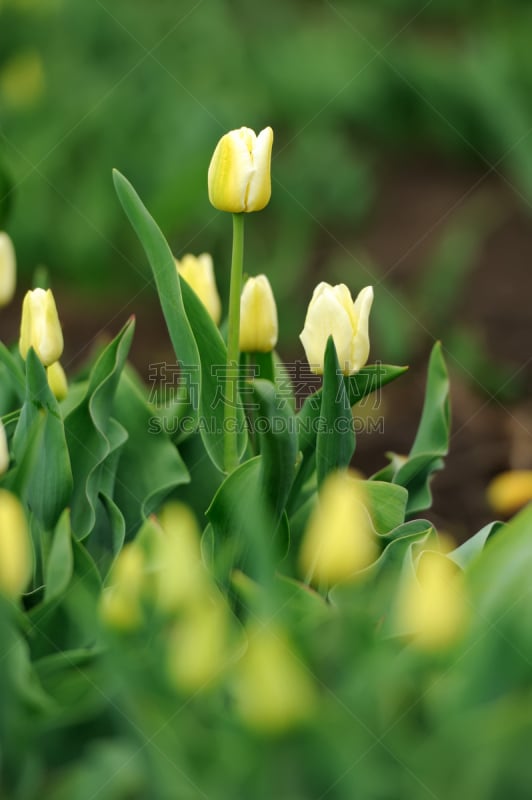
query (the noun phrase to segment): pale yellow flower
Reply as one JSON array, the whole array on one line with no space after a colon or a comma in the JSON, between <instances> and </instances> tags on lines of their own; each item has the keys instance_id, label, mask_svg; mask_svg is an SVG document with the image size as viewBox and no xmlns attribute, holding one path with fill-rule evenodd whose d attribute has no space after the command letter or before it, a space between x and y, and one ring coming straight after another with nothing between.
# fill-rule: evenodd
<instances>
[{"instance_id":1,"label":"pale yellow flower","mask_svg":"<svg viewBox=\"0 0 532 800\"><path fill-rule=\"evenodd\" d=\"M372 531L370 517L364 502L363 482L349 471L337 471L329 475L323 483L317 503L309 520L302 543L299 560L301 571L306 579L318 585L324 584L329 586L334 584L349 582L355 579L357 573L374 561L378 554L378 548L376 538Z\"/></svg>"},{"instance_id":2,"label":"pale yellow flower","mask_svg":"<svg viewBox=\"0 0 532 800\"><path fill-rule=\"evenodd\" d=\"M190 254L185 254L181 260L176 259L176 264L180 277L182 277L194 291L208 311L215 324L219 324L221 317L221 302L216 285L212 258L209 254L205 253L196 257Z\"/></svg>"},{"instance_id":3,"label":"pale yellow flower","mask_svg":"<svg viewBox=\"0 0 532 800\"><path fill-rule=\"evenodd\" d=\"M47 377L50 388L58 401L65 399L68 393L68 382L64 370L59 361L56 361L47 368Z\"/></svg>"},{"instance_id":4,"label":"pale yellow flower","mask_svg":"<svg viewBox=\"0 0 532 800\"><path fill-rule=\"evenodd\" d=\"M271 352L277 343L278 333L278 324L277 309L272 289L268 278L264 275L248 278L241 295L240 312L240 352Z\"/></svg>"},{"instance_id":5,"label":"pale yellow flower","mask_svg":"<svg viewBox=\"0 0 532 800\"><path fill-rule=\"evenodd\" d=\"M63 349L63 336L54 298L50 289L45 290L39 288L28 291L23 301L19 348L22 357L26 359L29 348L32 347L43 364L47 367L60 359Z\"/></svg>"},{"instance_id":6,"label":"pale yellow flower","mask_svg":"<svg viewBox=\"0 0 532 800\"><path fill-rule=\"evenodd\" d=\"M16 286L16 258L14 246L8 234L4 232L0 232L0 307L7 305L12 299L14 295Z\"/></svg>"},{"instance_id":7,"label":"pale yellow flower","mask_svg":"<svg viewBox=\"0 0 532 800\"><path fill-rule=\"evenodd\" d=\"M494 512L506 516L511 515L532 500L532 470L512 470L500 474L493 479L489 485L487 491L487 497L489 504Z\"/></svg>"},{"instance_id":8,"label":"pale yellow flower","mask_svg":"<svg viewBox=\"0 0 532 800\"><path fill-rule=\"evenodd\" d=\"M0 490L0 592L11 599L17 600L25 589L31 576L33 559L30 535L23 507L16 496L5 490Z\"/></svg>"},{"instance_id":9,"label":"pale yellow flower","mask_svg":"<svg viewBox=\"0 0 532 800\"><path fill-rule=\"evenodd\" d=\"M208 181L209 199L213 206L221 210L234 213L258 211L262 209L268 204L271 194L271 180L270 173L273 132L270 126L261 131L258 136L249 128L243 127L225 134L220 140L214 152L208 171Z\"/></svg>"},{"instance_id":10,"label":"pale yellow flower","mask_svg":"<svg viewBox=\"0 0 532 800\"><path fill-rule=\"evenodd\" d=\"M322 281L315 289L308 308L303 331L300 336L311 370L317 374L323 374L325 353L328 337L333 337L340 368L345 375L355 374L367 363L370 348L368 326L370 312L373 300L373 290L371 286L365 287L353 303L349 289L343 284L333 286Z\"/></svg>"}]
</instances>

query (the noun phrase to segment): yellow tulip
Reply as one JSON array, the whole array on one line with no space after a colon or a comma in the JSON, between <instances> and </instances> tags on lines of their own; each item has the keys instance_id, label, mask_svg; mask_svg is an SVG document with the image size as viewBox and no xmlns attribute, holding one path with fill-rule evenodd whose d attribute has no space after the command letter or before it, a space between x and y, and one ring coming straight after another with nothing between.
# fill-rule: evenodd
<instances>
[{"instance_id":1,"label":"yellow tulip","mask_svg":"<svg viewBox=\"0 0 532 800\"><path fill-rule=\"evenodd\" d=\"M269 280L265 275L248 278L241 295L240 312L240 352L271 352L277 343L278 333L278 320L275 300Z\"/></svg>"},{"instance_id":2,"label":"yellow tulip","mask_svg":"<svg viewBox=\"0 0 532 800\"><path fill-rule=\"evenodd\" d=\"M195 692L206 688L221 675L227 660L226 643L228 623L228 610L221 596L211 591L185 609L174 627L169 640L168 659L168 668L170 676L177 687L186 692Z\"/></svg>"},{"instance_id":3,"label":"yellow tulip","mask_svg":"<svg viewBox=\"0 0 532 800\"><path fill-rule=\"evenodd\" d=\"M487 497L489 503L491 507L496 513L508 516L516 512L523 506L532 500L532 470L513 470L502 473L494 478L488 486Z\"/></svg>"},{"instance_id":4,"label":"yellow tulip","mask_svg":"<svg viewBox=\"0 0 532 800\"><path fill-rule=\"evenodd\" d=\"M143 618L141 601L145 580L145 561L143 552L135 542L124 546L112 568L111 577L111 584L103 593L101 599L100 612L104 621L109 627L119 630L129 630L137 628L141 623Z\"/></svg>"},{"instance_id":5,"label":"yellow tulip","mask_svg":"<svg viewBox=\"0 0 532 800\"><path fill-rule=\"evenodd\" d=\"M243 127L225 134L219 141L212 158L208 172L208 182L209 198L212 205L221 210L234 213L260 211L268 204L271 194L271 180L270 173L273 132L270 126L261 131L258 136L249 128Z\"/></svg>"},{"instance_id":6,"label":"yellow tulip","mask_svg":"<svg viewBox=\"0 0 532 800\"><path fill-rule=\"evenodd\" d=\"M397 610L397 620L399 632L407 632L419 648L428 651L436 651L450 646L457 638L465 623L467 610L460 573L455 564L442 553L430 551L426 551L421 554L416 574L406 578L400 591Z\"/></svg>"},{"instance_id":7,"label":"yellow tulip","mask_svg":"<svg viewBox=\"0 0 532 800\"><path fill-rule=\"evenodd\" d=\"M16 257L13 244L8 234L4 232L0 232L0 307L7 305L12 299L14 295L16 286Z\"/></svg>"},{"instance_id":8,"label":"yellow tulip","mask_svg":"<svg viewBox=\"0 0 532 800\"><path fill-rule=\"evenodd\" d=\"M50 289L45 290L38 288L27 292L23 302L19 347L21 355L25 360L30 346L34 349L44 366L49 366L60 359L63 349L63 336L54 298Z\"/></svg>"},{"instance_id":9,"label":"yellow tulip","mask_svg":"<svg viewBox=\"0 0 532 800\"><path fill-rule=\"evenodd\" d=\"M0 490L0 592L11 599L17 600L25 589L31 576L32 566L32 552L31 541L27 523L22 505L16 496L5 490Z\"/></svg>"},{"instance_id":10,"label":"yellow tulip","mask_svg":"<svg viewBox=\"0 0 532 800\"><path fill-rule=\"evenodd\" d=\"M9 464L9 453L5 428L0 420L0 476L4 474L8 470Z\"/></svg>"},{"instance_id":11,"label":"yellow tulip","mask_svg":"<svg viewBox=\"0 0 532 800\"><path fill-rule=\"evenodd\" d=\"M217 290L214 273L212 257L209 254L205 253L196 257L190 254L186 254L181 260L176 259L176 264L179 274L188 284L193 290L205 306L215 324L219 324L221 317L221 301Z\"/></svg>"},{"instance_id":12,"label":"yellow tulip","mask_svg":"<svg viewBox=\"0 0 532 800\"><path fill-rule=\"evenodd\" d=\"M237 712L245 724L258 731L274 734L293 727L305 721L313 714L315 707L315 690L309 674L295 653L284 632L271 626L262 627L257 625L248 629L248 646L237 666L235 672L234 690Z\"/></svg>"},{"instance_id":13,"label":"yellow tulip","mask_svg":"<svg viewBox=\"0 0 532 800\"><path fill-rule=\"evenodd\" d=\"M322 281L315 289L308 308L303 331L300 336L312 373L323 374L326 346L329 336L333 337L340 367L345 375L356 374L367 362L370 348L368 328L369 316L373 300L373 290L371 286L365 287L353 303L349 289L343 284L333 286Z\"/></svg>"},{"instance_id":14,"label":"yellow tulip","mask_svg":"<svg viewBox=\"0 0 532 800\"><path fill-rule=\"evenodd\" d=\"M68 383L65 372L59 361L56 361L47 368L47 375L48 383L54 395L58 401L65 399L68 393Z\"/></svg>"},{"instance_id":15,"label":"yellow tulip","mask_svg":"<svg viewBox=\"0 0 532 800\"><path fill-rule=\"evenodd\" d=\"M330 585L352 581L358 572L374 561L378 553L377 543L371 529L370 517L364 503L364 495L361 482L349 471L339 471L329 475L324 482L317 502L306 529L300 552L300 565L302 573L308 580L316 584Z\"/></svg>"}]
</instances>

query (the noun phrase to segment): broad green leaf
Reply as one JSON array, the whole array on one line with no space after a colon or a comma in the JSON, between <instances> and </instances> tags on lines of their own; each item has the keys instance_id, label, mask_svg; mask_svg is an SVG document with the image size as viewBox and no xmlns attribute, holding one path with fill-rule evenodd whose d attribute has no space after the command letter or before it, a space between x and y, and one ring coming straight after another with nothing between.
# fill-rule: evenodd
<instances>
[{"instance_id":1,"label":"broad green leaf","mask_svg":"<svg viewBox=\"0 0 532 800\"><path fill-rule=\"evenodd\" d=\"M74 481L74 489L72 497L72 529L76 538L81 540L88 536L95 524L98 496L101 491L109 491L113 473L106 469L106 460L124 443L126 436L121 426L110 420L115 394L130 346L135 324L131 320L102 353L94 366L82 401L65 418L65 427L71 458Z\"/></svg>"},{"instance_id":2,"label":"broad green leaf","mask_svg":"<svg viewBox=\"0 0 532 800\"><path fill-rule=\"evenodd\" d=\"M120 509L112 499L102 491L99 495L95 525L90 536L85 541L87 549L98 568L100 575L105 578L124 544L126 527L124 517Z\"/></svg>"},{"instance_id":3,"label":"broad green leaf","mask_svg":"<svg viewBox=\"0 0 532 800\"><path fill-rule=\"evenodd\" d=\"M121 451L116 477L114 499L124 515L126 526L126 538L130 538L148 515L152 513L173 488L190 480L188 471L177 449L162 428L153 433L150 423L154 416L154 412L146 402L136 382L127 369L123 374L118 387L114 409L114 416L128 433L128 439Z\"/></svg>"},{"instance_id":4,"label":"broad green leaf","mask_svg":"<svg viewBox=\"0 0 532 800\"><path fill-rule=\"evenodd\" d=\"M346 382L349 399L351 406L358 404L372 393L379 392L382 387L404 374L408 368L381 364L365 366L356 374L348 377ZM315 445L321 407L323 388L319 390L306 398L297 416L299 441L299 449L304 453L314 449Z\"/></svg>"},{"instance_id":5,"label":"broad green leaf","mask_svg":"<svg viewBox=\"0 0 532 800\"><path fill-rule=\"evenodd\" d=\"M113 175L116 190L121 203L144 248L153 272L163 312L175 353L182 370L182 380L188 384L194 408L200 417L200 432L209 456L220 470L224 471L224 444L223 440L224 404L224 390L227 355L225 344L219 331L202 303L186 282L178 277L175 260L165 237L126 178L116 171ZM246 440L243 410L239 404L238 414L239 430L239 452L244 453Z\"/></svg>"},{"instance_id":6,"label":"broad green leaf","mask_svg":"<svg viewBox=\"0 0 532 800\"><path fill-rule=\"evenodd\" d=\"M330 472L349 465L355 449L355 437L351 408L344 378L340 369L333 338L329 337L326 348L320 414L320 426L317 434L316 451L316 467L318 483L320 485Z\"/></svg>"},{"instance_id":7,"label":"broad green leaf","mask_svg":"<svg viewBox=\"0 0 532 800\"><path fill-rule=\"evenodd\" d=\"M45 602L62 594L70 582L73 571L73 558L71 538L70 513L66 509L59 520L54 532L51 548L44 569L45 581L44 598Z\"/></svg>"},{"instance_id":8,"label":"broad green leaf","mask_svg":"<svg viewBox=\"0 0 532 800\"><path fill-rule=\"evenodd\" d=\"M32 447L32 434L37 428L38 447L33 449L28 472L25 477L23 495L30 509L46 528L53 528L70 498L72 490L72 471L63 422L57 401L50 389L45 370L34 351L30 348L26 361L26 396L13 439L13 448L17 462L23 462L27 446Z\"/></svg>"},{"instance_id":9,"label":"broad green leaf","mask_svg":"<svg viewBox=\"0 0 532 800\"><path fill-rule=\"evenodd\" d=\"M441 343L437 341L433 348L429 362L425 399L421 419L417 433L409 455L410 459L418 455L430 454L434 456L445 456L448 451L450 423L449 382L447 369L443 357Z\"/></svg>"},{"instance_id":10,"label":"broad green leaf","mask_svg":"<svg viewBox=\"0 0 532 800\"><path fill-rule=\"evenodd\" d=\"M261 583L270 583L273 575L273 546L272 537L276 527L262 491L262 470L261 457L257 456L243 463L223 481L206 513L213 530L215 551L227 541L232 558L230 563L225 555L224 564L231 571L235 568L239 568ZM216 553L214 557L216 563L217 559Z\"/></svg>"},{"instance_id":11,"label":"broad green leaf","mask_svg":"<svg viewBox=\"0 0 532 800\"><path fill-rule=\"evenodd\" d=\"M387 534L404 522L408 493L404 487L380 481L360 481L361 488L367 500L368 509L376 532L381 535Z\"/></svg>"},{"instance_id":12,"label":"broad green leaf","mask_svg":"<svg viewBox=\"0 0 532 800\"><path fill-rule=\"evenodd\" d=\"M433 347L429 363L424 405L416 437L408 456L404 457L389 452L390 464L372 476L372 480L388 481L405 487L409 494L406 514L410 516L430 507L432 500L430 481L433 473L443 467L443 458L448 451L450 429L449 384L447 371L442 353L441 345L438 341Z\"/></svg>"},{"instance_id":13,"label":"broad green leaf","mask_svg":"<svg viewBox=\"0 0 532 800\"><path fill-rule=\"evenodd\" d=\"M469 566L483 551L488 541L497 533L504 530L506 524L496 521L485 526L474 535L453 551L447 556L463 569Z\"/></svg>"},{"instance_id":14,"label":"broad green leaf","mask_svg":"<svg viewBox=\"0 0 532 800\"><path fill-rule=\"evenodd\" d=\"M254 416L253 421L257 429L260 442L261 474L261 483L265 496L271 507L276 521L284 509L294 479L297 453L297 437L295 429L295 418L289 404L279 397L273 384L268 381L259 379L253 382L254 397L258 400L258 412Z\"/></svg>"},{"instance_id":15,"label":"broad green leaf","mask_svg":"<svg viewBox=\"0 0 532 800\"><path fill-rule=\"evenodd\" d=\"M532 573L532 504L530 504L505 525L496 536L491 537L482 551L471 564L467 572L475 607L482 616L489 617L507 612L526 598L530 599L530 577ZM530 617L526 623L529 627Z\"/></svg>"}]
</instances>

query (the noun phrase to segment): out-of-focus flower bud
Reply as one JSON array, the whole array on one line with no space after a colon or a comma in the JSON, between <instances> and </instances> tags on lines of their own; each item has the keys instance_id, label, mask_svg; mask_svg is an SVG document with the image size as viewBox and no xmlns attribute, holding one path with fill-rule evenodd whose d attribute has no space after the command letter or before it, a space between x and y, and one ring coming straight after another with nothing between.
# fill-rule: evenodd
<instances>
[{"instance_id":1,"label":"out-of-focus flower bud","mask_svg":"<svg viewBox=\"0 0 532 800\"><path fill-rule=\"evenodd\" d=\"M0 232L0 307L7 305L12 299L14 295L16 286L16 256L13 244L8 234L4 232Z\"/></svg>"},{"instance_id":2,"label":"out-of-focus flower bud","mask_svg":"<svg viewBox=\"0 0 532 800\"><path fill-rule=\"evenodd\" d=\"M416 574L405 579L399 593L397 612L398 630L411 635L415 644L422 649L429 651L436 651L448 647L457 639L463 628L467 617L467 611L460 571L455 564L442 553L431 551L424 551L420 557Z\"/></svg>"},{"instance_id":3,"label":"out-of-focus flower bud","mask_svg":"<svg viewBox=\"0 0 532 800\"><path fill-rule=\"evenodd\" d=\"M277 344L278 332L278 320L276 303L269 280L265 275L248 278L242 293L240 308L240 352L271 352Z\"/></svg>"},{"instance_id":4,"label":"out-of-focus flower bud","mask_svg":"<svg viewBox=\"0 0 532 800\"><path fill-rule=\"evenodd\" d=\"M307 580L319 585L323 584L328 586L339 583L349 582L356 578L356 573L368 566L377 557L378 551L376 539L372 531L369 514L364 503L363 483L353 474L348 471L337 471L328 476L324 482L316 505L307 526L300 553L300 567Z\"/></svg>"},{"instance_id":5,"label":"out-of-focus flower bud","mask_svg":"<svg viewBox=\"0 0 532 800\"><path fill-rule=\"evenodd\" d=\"M8 470L9 464L9 453L5 428L0 420L0 476L4 474Z\"/></svg>"},{"instance_id":6,"label":"out-of-focus flower bud","mask_svg":"<svg viewBox=\"0 0 532 800\"><path fill-rule=\"evenodd\" d=\"M47 368L47 377L50 388L52 392L58 401L65 399L68 393L68 382L64 371L59 361L56 361Z\"/></svg>"},{"instance_id":7,"label":"out-of-focus flower bud","mask_svg":"<svg viewBox=\"0 0 532 800\"><path fill-rule=\"evenodd\" d=\"M5 65L0 73L0 92L5 103L15 108L24 108L29 107L39 100L45 89L45 76L43 62L39 52L31 50L14 56Z\"/></svg>"},{"instance_id":8,"label":"out-of-focus flower bud","mask_svg":"<svg viewBox=\"0 0 532 800\"><path fill-rule=\"evenodd\" d=\"M255 626L248 630L248 647L236 666L234 687L237 712L245 724L256 730L273 734L278 733L302 723L312 716L315 706L315 694L314 687L307 671L284 633L270 626L263 627Z\"/></svg>"},{"instance_id":9,"label":"out-of-focus flower bud","mask_svg":"<svg viewBox=\"0 0 532 800\"><path fill-rule=\"evenodd\" d=\"M221 317L221 302L216 285L212 258L209 254L205 253L196 257L190 254L185 254L181 260L176 259L176 263L179 274L190 286L205 306L215 324L219 324Z\"/></svg>"},{"instance_id":10,"label":"out-of-focus flower bud","mask_svg":"<svg viewBox=\"0 0 532 800\"><path fill-rule=\"evenodd\" d=\"M30 346L34 349L44 366L49 366L60 359L63 349L63 337L56 306L52 291L38 288L27 292L23 302L19 347L21 355L25 360Z\"/></svg>"},{"instance_id":11,"label":"out-of-focus flower bud","mask_svg":"<svg viewBox=\"0 0 532 800\"><path fill-rule=\"evenodd\" d=\"M32 547L27 523L22 505L16 496L5 490L0 490L0 592L11 599L17 600L25 589L31 576L32 566Z\"/></svg>"},{"instance_id":12,"label":"out-of-focus flower bud","mask_svg":"<svg viewBox=\"0 0 532 800\"><path fill-rule=\"evenodd\" d=\"M513 470L502 473L494 478L489 485L487 491L487 497L489 504L495 513L506 516L510 516L516 512L522 507L532 500L532 470Z\"/></svg>"},{"instance_id":13,"label":"out-of-focus flower bud","mask_svg":"<svg viewBox=\"0 0 532 800\"><path fill-rule=\"evenodd\" d=\"M325 351L329 336L333 337L340 367L345 375L356 374L367 362L370 348L368 328L369 316L373 300L373 288L369 286L362 289L354 303L347 285L341 284L335 286L322 282L315 289L308 308L303 331L300 336L311 370L317 374L323 374Z\"/></svg>"},{"instance_id":14,"label":"out-of-focus flower bud","mask_svg":"<svg viewBox=\"0 0 532 800\"><path fill-rule=\"evenodd\" d=\"M234 213L260 211L268 204L271 194L271 180L270 173L273 132L270 126L261 131L258 136L249 128L243 127L225 134L219 141L212 158L208 172L208 182L209 198L212 205L220 210Z\"/></svg>"},{"instance_id":15,"label":"out-of-focus flower bud","mask_svg":"<svg viewBox=\"0 0 532 800\"><path fill-rule=\"evenodd\" d=\"M206 688L222 674L227 660L226 645L228 622L228 611L223 598L213 591L199 598L182 612L170 637L168 653L168 668L171 679L180 690L192 693Z\"/></svg>"},{"instance_id":16,"label":"out-of-focus flower bud","mask_svg":"<svg viewBox=\"0 0 532 800\"><path fill-rule=\"evenodd\" d=\"M142 609L142 595L145 579L145 561L143 552L135 542L125 545L114 563L111 574L111 585L102 593L100 611L103 620L109 627L119 630L129 631L136 628L141 624L143 616Z\"/></svg>"}]
</instances>

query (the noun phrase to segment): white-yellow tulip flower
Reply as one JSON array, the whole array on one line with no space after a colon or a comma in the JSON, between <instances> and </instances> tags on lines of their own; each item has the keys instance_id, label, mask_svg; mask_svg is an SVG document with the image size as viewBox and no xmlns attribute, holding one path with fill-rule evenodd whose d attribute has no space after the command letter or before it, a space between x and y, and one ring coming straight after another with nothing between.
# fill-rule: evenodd
<instances>
[{"instance_id":1,"label":"white-yellow tulip flower","mask_svg":"<svg viewBox=\"0 0 532 800\"><path fill-rule=\"evenodd\" d=\"M12 299L14 295L16 286L16 258L14 246L8 234L4 232L0 232L0 307L7 305Z\"/></svg>"},{"instance_id":2,"label":"white-yellow tulip flower","mask_svg":"<svg viewBox=\"0 0 532 800\"><path fill-rule=\"evenodd\" d=\"M271 180L270 173L273 132L270 126L261 131L258 136L249 128L243 127L226 134L220 139L212 157L208 172L208 184L209 198L212 205L220 210L234 213L258 211L262 209L268 204L271 194Z\"/></svg>"},{"instance_id":3,"label":"white-yellow tulip flower","mask_svg":"<svg viewBox=\"0 0 532 800\"><path fill-rule=\"evenodd\" d=\"M47 368L47 375L48 383L52 392L58 401L65 399L68 393L68 383L66 375L62 366L59 361L56 361Z\"/></svg>"},{"instance_id":4,"label":"white-yellow tulip flower","mask_svg":"<svg viewBox=\"0 0 532 800\"><path fill-rule=\"evenodd\" d=\"M34 349L44 366L49 366L60 359L63 349L63 336L54 298L50 289L46 290L38 288L27 292L23 302L19 347L21 355L25 360L30 346Z\"/></svg>"},{"instance_id":5,"label":"white-yellow tulip flower","mask_svg":"<svg viewBox=\"0 0 532 800\"><path fill-rule=\"evenodd\" d=\"M306 579L318 585L324 584L328 586L351 581L356 577L356 573L368 566L379 555L376 539L372 531L369 514L364 503L365 499L361 481L355 478L350 471L337 471L329 475L322 486L317 504L309 520L300 552L300 569Z\"/></svg>"},{"instance_id":6,"label":"white-yellow tulip flower","mask_svg":"<svg viewBox=\"0 0 532 800\"><path fill-rule=\"evenodd\" d=\"M27 523L22 505L16 496L5 490L0 490L0 592L11 599L17 600L25 589L31 576L32 566L32 550L30 536Z\"/></svg>"},{"instance_id":7,"label":"white-yellow tulip flower","mask_svg":"<svg viewBox=\"0 0 532 800\"><path fill-rule=\"evenodd\" d=\"M323 373L326 346L329 336L333 337L340 367L345 375L356 374L367 362L370 348L368 326L370 312L373 300L373 288L370 286L363 288L354 302L347 286L343 284L333 286L323 281L315 289L307 311L304 328L300 335L300 339L304 347L311 370L318 375Z\"/></svg>"},{"instance_id":8,"label":"white-yellow tulip flower","mask_svg":"<svg viewBox=\"0 0 532 800\"><path fill-rule=\"evenodd\" d=\"M176 265L180 276L184 279L197 295L209 313L215 324L219 324L221 317L221 302L216 285L212 257L208 253L204 253L196 257L190 254L184 255L181 260L176 259Z\"/></svg>"},{"instance_id":9,"label":"white-yellow tulip flower","mask_svg":"<svg viewBox=\"0 0 532 800\"><path fill-rule=\"evenodd\" d=\"M240 314L240 352L271 352L277 343L278 335L278 320L276 303L269 280L265 275L248 278L241 295Z\"/></svg>"}]
</instances>

